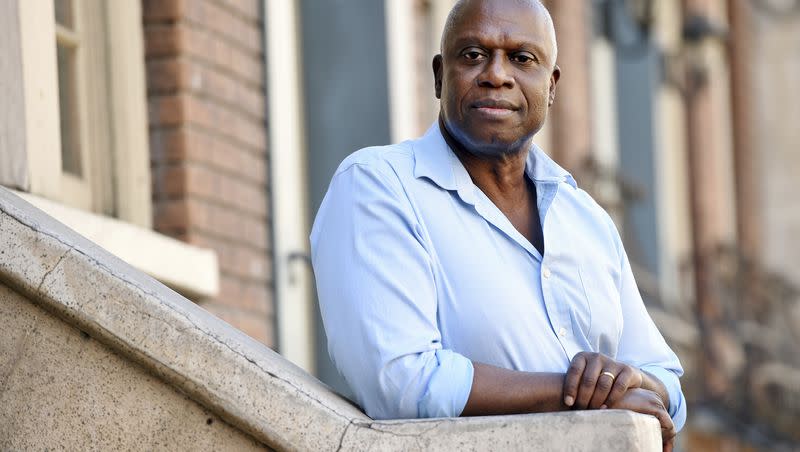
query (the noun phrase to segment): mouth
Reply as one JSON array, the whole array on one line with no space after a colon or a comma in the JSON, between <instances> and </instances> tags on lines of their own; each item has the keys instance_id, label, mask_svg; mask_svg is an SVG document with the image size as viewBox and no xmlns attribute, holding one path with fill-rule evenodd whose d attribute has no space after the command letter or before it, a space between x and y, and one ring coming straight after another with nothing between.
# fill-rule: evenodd
<instances>
[{"instance_id":1,"label":"mouth","mask_svg":"<svg viewBox=\"0 0 800 452\"><path fill-rule=\"evenodd\" d=\"M485 99L474 102L470 107L485 115L491 117L501 117L510 115L517 111L518 107L510 102L503 100Z\"/></svg>"}]
</instances>

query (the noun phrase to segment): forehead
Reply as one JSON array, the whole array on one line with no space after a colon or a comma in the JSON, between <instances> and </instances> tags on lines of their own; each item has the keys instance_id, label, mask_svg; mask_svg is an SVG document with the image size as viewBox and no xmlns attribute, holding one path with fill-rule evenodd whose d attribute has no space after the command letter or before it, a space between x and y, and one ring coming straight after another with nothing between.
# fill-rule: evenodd
<instances>
[{"instance_id":1,"label":"forehead","mask_svg":"<svg viewBox=\"0 0 800 452\"><path fill-rule=\"evenodd\" d=\"M468 1L459 12L449 31L448 44L457 46L469 41L481 40L491 44L516 46L524 44L530 44L545 48L550 47L552 38L551 25L542 6L526 1L502 0Z\"/></svg>"}]
</instances>

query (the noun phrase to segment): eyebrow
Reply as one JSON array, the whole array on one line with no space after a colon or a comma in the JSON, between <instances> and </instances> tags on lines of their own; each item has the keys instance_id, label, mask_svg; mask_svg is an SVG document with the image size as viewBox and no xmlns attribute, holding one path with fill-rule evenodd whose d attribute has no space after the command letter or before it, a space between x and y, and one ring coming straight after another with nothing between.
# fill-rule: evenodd
<instances>
[{"instance_id":1,"label":"eyebrow","mask_svg":"<svg viewBox=\"0 0 800 452\"><path fill-rule=\"evenodd\" d=\"M527 50L536 52L539 56L545 56L546 53L544 47L538 43L522 39L516 39L507 35L503 37L503 39L507 44L502 47L517 50ZM454 38L452 46L460 50L461 50L473 43L481 43L484 38L479 35L465 35ZM551 55L547 55L548 59Z\"/></svg>"}]
</instances>

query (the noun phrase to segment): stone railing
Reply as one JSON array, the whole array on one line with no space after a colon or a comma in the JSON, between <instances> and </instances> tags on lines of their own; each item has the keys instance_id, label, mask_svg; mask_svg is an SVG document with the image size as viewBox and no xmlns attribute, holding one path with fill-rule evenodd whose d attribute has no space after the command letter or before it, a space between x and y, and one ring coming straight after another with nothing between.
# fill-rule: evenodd
<instances>
[{"instance_id":1,"label":"stone railing","mask_svg":"<svg viewBox=\"0 0 800 452\"><path fill-rule=\"evenodd\" d=\"M404 421L374 421L342 397L282 357L72 231L0 187L0 449L169 449L237 450L258 449L299 450L625 450L660 451L660 430L655 418L624 411L604 411L475 418Z\"/></svg>"}]
</instances>

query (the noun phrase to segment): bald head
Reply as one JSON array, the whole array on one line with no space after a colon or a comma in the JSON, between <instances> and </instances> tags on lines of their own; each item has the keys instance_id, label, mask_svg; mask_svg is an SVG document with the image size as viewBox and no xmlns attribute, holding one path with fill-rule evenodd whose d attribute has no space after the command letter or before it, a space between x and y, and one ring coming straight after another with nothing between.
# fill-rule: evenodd
<instances>
[{"instance_id":1,"label":"bald head","mask_svg":"<svg viewBox=\"0 0 800 452\"><path fill-rule=\"evenodd\" d=\"M487 2L507 2L530 8L536 12L536 17L544 21L551 39L552 45L552 60L554 63L557 59L557 44L555 30L551 15L547 9L540 0L458 0L450 12L447 18L442 35L440 45L440 53L446 48L447 43L451 36L459 25L468 10L473 7L480 7L481 4Z\"/></svg>"}]
</instances>

